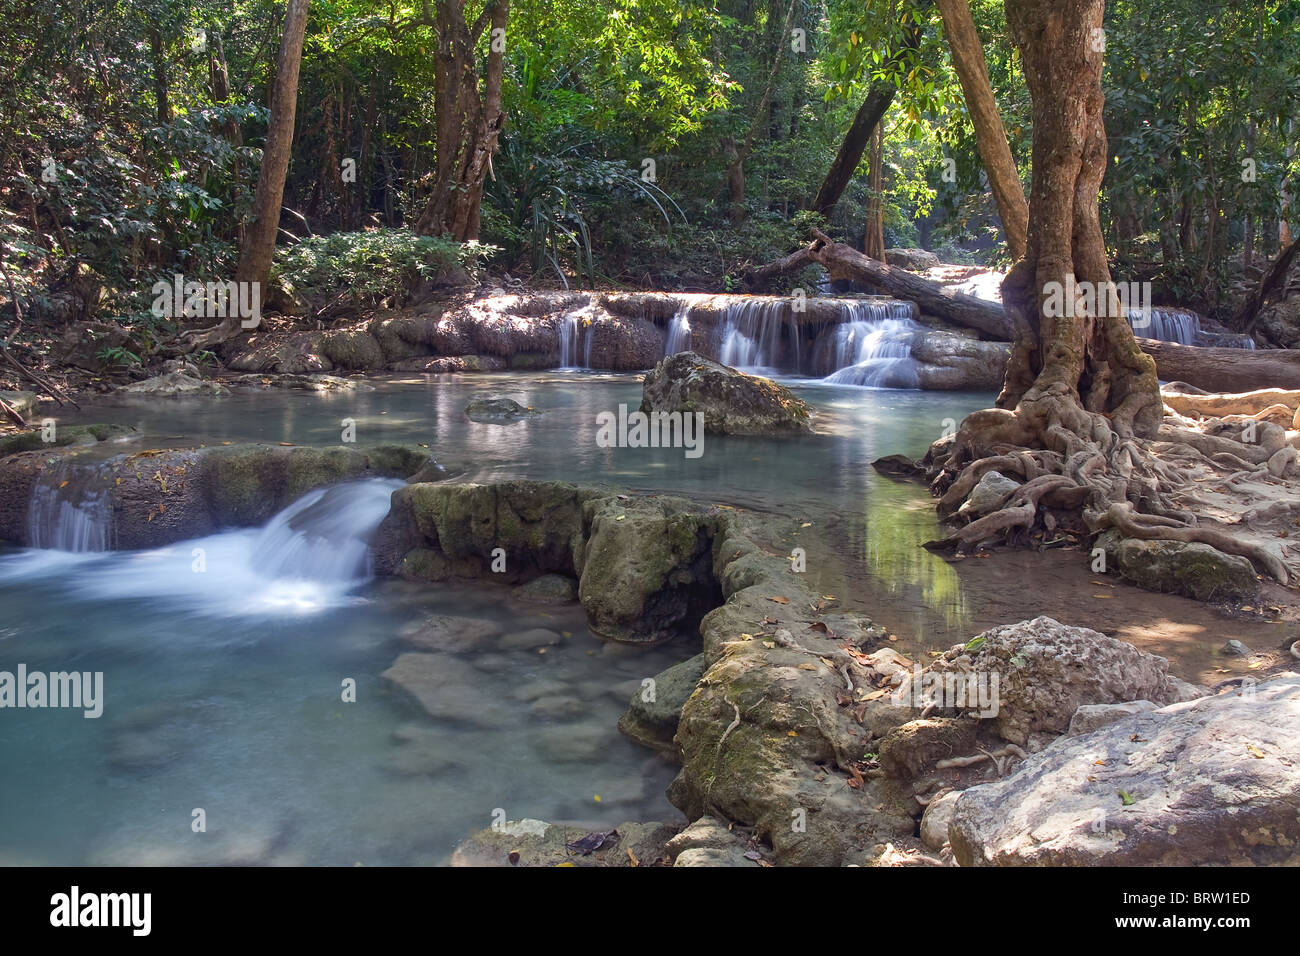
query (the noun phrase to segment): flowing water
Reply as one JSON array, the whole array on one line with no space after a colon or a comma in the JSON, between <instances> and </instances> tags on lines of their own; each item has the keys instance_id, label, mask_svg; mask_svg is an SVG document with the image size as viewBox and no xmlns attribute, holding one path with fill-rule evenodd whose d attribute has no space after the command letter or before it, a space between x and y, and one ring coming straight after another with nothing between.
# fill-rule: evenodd
<instances>
[{"instance_id":1,"label":"flowing water","mask_svg":"<svg viewBox=\"0 0 1300 956\"><path fill-rule=\"evenodd\" d=\"M628 820L678 819L662 795L675 769L618 735L614 724L641 680L698 651L698 636L685 635L653 649L606 644L588 632L580 608L523 606L493 585L426 585L371 578L365 541L383 516L394 481L352 482L309 493L260 528L233 530L145 552L110 552L103 504L61 477L38 488L31 507L45 549L0 549L0 670L103 672L103 717L87 720L79 710L0 710L0 863L184 863L437 864L499 809L511 819L573 820L604 827ZM635 375L550 373L392 378L367 391L316 394L270 390L220 399L126 402L85 411L79 419L131 424L139 437L121 451L195 441L339 443L345 418L354 421L358 443L421 442L460 480L539 479L594 480L774 511L800 518L811 584L891 628L905 646L947 647L989 622L989 593L999 594L998 618L1055 610L1048 601L1088 600L1087 581L1060 571L1065 555L1037 556L1008 579L984 574L992 562L947 562L919 547L939 532L925 489L877 477L869 461L892 452L915 455L967 413L990 403L990 394L868 390L812 380L785 380L819 409L817 435L779 440L707 436L702 457L688 460L680 448L612 449L596 445L597 414L640 402ZM446 656L445 666L480 704L459 719L435 719L409 706L380 676L405 649L401 638L434 613L484 619L506 634L542 627L563 637L543 652L502 640L486 652ZM1125 606L1157 634L1160 615L1180 621L1189 677L1227 633L1189 602L1140 594ZM510 396L543 414L512 425L474 423L462 411L471 397ZM355 703L342 700L347 682L355 682ZM207 832L192 831L199 810Z\"/></svg>"}]
</instances>

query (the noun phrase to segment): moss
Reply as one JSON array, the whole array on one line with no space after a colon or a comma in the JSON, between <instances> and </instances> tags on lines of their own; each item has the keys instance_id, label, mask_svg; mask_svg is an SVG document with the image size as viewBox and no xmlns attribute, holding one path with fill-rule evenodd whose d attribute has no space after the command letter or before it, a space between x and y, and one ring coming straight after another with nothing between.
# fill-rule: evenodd
<instances>
[{"instance_id":1,"label":"moss","mask_svg":"<svg viewBox=\"0 0 1300 956\"><path fill-rule=\"evenodd\" d=\"M387 444L365 449L370 469L385 477L407 478L421 471L433 461L429 452L417 445L401 444Z\"/></svg>"}]
</instances>

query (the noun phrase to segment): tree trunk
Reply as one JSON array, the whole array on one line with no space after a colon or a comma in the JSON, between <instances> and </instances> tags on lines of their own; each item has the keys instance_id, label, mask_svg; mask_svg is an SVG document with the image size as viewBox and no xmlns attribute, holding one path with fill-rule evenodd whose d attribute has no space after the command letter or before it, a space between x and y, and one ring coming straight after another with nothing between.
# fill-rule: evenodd
<instances>
[{"instance_id":1,"label":"tree trunk","mask_svg":"<svg viewBox=\"0 0 1300 956\"><path fill-rule=\"evenodd\" d=\"M817 262L835 275L848 276L884 289L892 295L916 302L924 313L941 316L954 322L980 331L992 338L1009 342L1015 335L1015 325L1000 304L955 291L901 269L868 257L847 245L835 242L818 230L814 230L816 240L809 247L753 273L760 280L768 280L777 272L800 267L811 261Z\"/></svg>"},{"instance_id":2,"label":"tree trunk","mask_svg":"<svg viewBox=\"0 0 1300 956\"><path fill-rule=\"evenodd\" d=\"M1018 172L990 84L982 47L967 0L938 0L953 64L963 91L967 109L972 121L981 158L990 183L1010 252L1015 260L1025 256L1029 211Z\"/></svg>"},{"instance_id":3,"label":"tree trunk","mask_svg":"<svg viewBox=\"0 0 1300 956\"><path fill-rule=\"evenodd\" d=\"M852 178L876 128L892 103L897 91L892 84L877 81L871 84L866 97L857 112L849 130L809 209L820 214L829 221L844 190ZM891 61L895 62L919 46L921 34L919 25L914 21L904 27L904 38L899 49L892 54Z\"/></svg>"},{"instance_id":4,"label":"tree trunk","mask_svg":"<svg viewBox=\"0 0 1300 956\"><path fill-rule=\"evenodd\" d=\"M787 10L781 32L776 41L776 50L762 96L750 122L745 140L730 158L727 174L731 201L730 221L733 226L738 226L744 219L744 200L745 180L743 167L752 150L756 130L763 115L768 109L778 72L783 59L795 13L799 0L791 0Z\"/></svg>"},{"instance_id":5,"label":"tree trunk","mask_svg":"<svg viewBox=\"0 0 1300 956\"><path fill-rule=\"evenodd\" d=\"M289 163L294 129L298 79L310 0L288 0L272 92L268 127L253 208L254 221L247 228L241 248L235 276L236 283L250 283L261 290L267 284L273 258L285 181ZM228 341L241 330L242 316L228 316L218 325L192 338L188 347L194 349Z\"/></svg>"},{"instance_id":6,"label":"tree trunk","mask_svg":"<svg viewBox=\"0 0 1300 956\"><path fill-rule=\"evenodd\" d=\"M1291 244L1283 248L1262 276L1258 285L1242 304L1228 324L1230 328L1248 334L1254 332L1258 319L1258 314L1263 308L1279 298L1286 288L1287 275L1300 253L1300 237L1297 237Z\"/></svg>"},{"instance_id":7,"label":"tree trunk","mask_svg":"<svg viewBox=\"0 0 1300 956\"><path fill-rule=\"evenodd\" d=\"M873 136L869 161L870 165L868 183L870 194L866 211L863 250L864 254L879 261L884 261L883 213L883 124L878 123Z\"/></svg>"},{"instance_id":8,"label":"tree trunk","mask_svg":"<svg viewBox=\"0 0 1300 956\"><path fill-rule=\"evenodd\" d=\"M1026 256L1008 274L1002 287L1004 305L1019 330L998 408L1015 410L1016 423L1002 422L1022 445L1064 441L1063 431L1092 435L1098 426L1091 416L1105 416L1106 424L1122 437L1151 437L1159 428L1162 412L1154 361L1142 353L1122 312L1110 278L1099 217L1099 190L1107 162L1103 109L1101 42L1104 0L1063 0L1050 4L1029 0L1006 0L1007 18L1020 53L1033 105L1032 183ZM1073 308L1053 308L1053 296L1086 282L1096 292L1094 305L1076 301ZM978 412L966 421L976 429L992 424L1000 417ZM987 436L998 440L996 425Z\"/></svg>"},{"instance_id":9,"label":"tree trunk","mask_svg":"<svg viewBox=\"0 0 1300 956\"><path fill-rule=\"evenodd\" d=\"M508 21L509 0L491 0L473 25L465 21L464 0L439 0L433 22L437 39L437 76L435 89L436 161L432 196L416 222L416 230L424 234L447 236L461 242L478 239L483 188L504 122L501 102L505 29ZM489 48L481 96L475 50L485 29L489 29Z\"/></svg>"},{"instance_id":10,"label":"tree trunk","mask_svg":"<svg viewBox=\"0 0 1300 956\"><path fill-rule=\"evenodd\" d=\"M854 174L875 128L891 105L896 92L892 85L878 82L872 84L866 97L856 114L853 122L810 208L829 220L844 190Z\"/></svg>"},{"instance_id":11,"label":"tree trunk","mask_svg":"<svg viewBox=\"0 0 1300 956\"><path fill-rule=\"evenodd\" d=\"M166 63L166 53L163 36L160 28L154 27L149 30L152 59L152 74L154 86L158 122L165 125L173 120L169 97L169 87Z\"/></svg>"}]
</instances>

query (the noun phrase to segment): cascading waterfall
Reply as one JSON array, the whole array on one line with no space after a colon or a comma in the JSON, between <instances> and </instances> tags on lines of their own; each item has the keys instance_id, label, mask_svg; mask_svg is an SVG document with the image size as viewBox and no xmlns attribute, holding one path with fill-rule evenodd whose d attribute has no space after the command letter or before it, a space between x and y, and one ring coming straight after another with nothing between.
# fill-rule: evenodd
<instances>
[{"instance_id":1,"label":"cascading waterfall","mask_svg":"<svg viewBox=\"0 0 1300 956\"><path fill-rule=\"evenodd\" d=\"M1126 317L1138 336L1185 345L1194 345L1201 328L1199 316L1193 312L1156 308L1146 310L1128 309Z\"/></svg>"},{"instance_id":2,"label":"cascading waterfall","mask_svg":"<svg viewBox=\"0 0 1300 956\"><path fill-rule=\"evenodd\" d=\"M910 306L903 302L864 302L844 303L844 321L828 333L834 336L834 363L837 370L824 378L827 383L882 388L917 388L918 382L911 354L910 337L921 328L913 319Z\"/></svg>"},{"instance_id":3,"label":"cascading waterfall","mask_svg":"<svg viewBox=\"0 0 1300 956\"><path fill-rule=\"evenodd\" d=\"M680 305L669 324L665 350L665 356L671 355L690 350L692 345L692 331L689 320L691 305L689 302Z\"/></svg>"},{"instance_id":4,"label":"cascading waterfall","mask_svg":"<svg viewBox=\"0 0 1300 956\"><path fill-rule=\"evenodd\" d=\"M48 471L33 488L28 515L28 539L34 548L80 553L107 551L113 522L107 488L95 469L75 470L64 464Z\"/></svg>"},{"instance_id":5,"label":"cascading waterfall","mask_svg":"<svg viewBox=\"0 0 1300 956\"><path fill-rule=\"evenodd\" d=\"M559 326L560 350L560 366L564 368L573 368L578 366L578 360L579 342L581 335L580 317L576 312L562 317ZM591 345L588 341L588 350Z\"/></svg>"},{"instance_id":6,"label":"cascading waterfall","mask_svg":"<svg viewBox=\"0 0 1300 956\"><path fill-rule=\"evenodd\" d=\"M1213 333L1203 330L1199 314L1188 310L1157 308L1145 310L1129 309L1125 315L1137 336L1190 346L1211 346L1240 348L1250 350L1256 347L1252 336L1229 333Z\"/></svg>"},{"instance_id":7,"label":"cascading waterfall","mask_svg":"<svg viewBox=\"0 0 1300 956\"><path fill-rule=\"evenodd\" d=\"M370 540L389 509L392 492L403 485L403 481L370 478L314 490L279 512L264 527L233 530L146 551L105 551L101 554L72 554L68 548L58 551L29 550L0 559L0 581L48 576L73 595L96 599L138 599L175 604L190 612L212 617L269 616L308 614L350 602L349 593L373 575ZM42 514L49 505L40 490ZM107 535L93 539L107 547Z\"/></svg>"},{"instance_id":8,"label":"cascading waterfall","mask_svg":"<svg viewBox=\"0 0 1300 956\"><path fill-rule=\"evenodd\" d=\"M791 307L784 299L736 301L728 305L721 331L720 359L723 364L737 368L771 370L778 368L781 348L781 331ZM793 354L792 368L797 371L800 364L800 351L797 325L791 321L790 350Z\"/></svg>"}]
</instances>

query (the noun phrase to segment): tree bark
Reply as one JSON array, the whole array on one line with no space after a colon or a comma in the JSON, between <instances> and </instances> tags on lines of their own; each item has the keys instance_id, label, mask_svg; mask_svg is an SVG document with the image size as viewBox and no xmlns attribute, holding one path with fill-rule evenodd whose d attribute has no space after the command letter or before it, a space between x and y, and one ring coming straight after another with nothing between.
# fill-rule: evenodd
<instances>
[{"instance_id":1,"label":"tree bark","mask_svg":"<svg viewBox=\"0 0 1300 956\"><path fill-rule=\"evenodd\" d=\"M808 261L815 261L836 275L846 275L883 289L892 295L916 302L922 311L980 331L992 338L1010 342L1015 336L1015 324L1001 305L959 292L906 271L871 258L845 244L835 242L819 230L814 230L815 241L808 247L756 271L754 275L766 280L777 272L806 265Z\"/></svg>"},{"instance_id":2,"label":"tree bark","mask_svg":"<svg viewBox=\"0 0 1300 956\"><path fill-rule=\"evenodd\" d=\"M1101 415L1120 438L1153 436L1163 417L1155 365L1138 347L1111 283L1099 216L1099 191L1107 160L1101 80L1104 0L1062 0L1049 4L1031 0L1006 0L1007 15L1021 58L1033 104L1032 182L1026 254L1002 282L1003 302L1018 332L998 408L1016 410L1018 436L1036 436L1038 443L1059 430L1092 433L1097 426L1090 416ZM1079 302L1067 309L1052 309L1053 293L1088 282L1098 295L1092 309Z\"/></svg>"},{"instance_id":3,"label":"tree bark","mask_svg":"<svg viewBox=\"0 0 1300 956\"><path fill-rule=\"evenodd\" d=\"M288 0L280 50L277 60L268 126L253 208L254 220L247 230L236 272L236 281L266 284L269 277L293 138L299 73L310 0Z\"/></svg>"},{"instance_id":4,"label":"tree bark","mask_svg":"<svg viewBox=\"0 0 1300 956\"><path fill-rule=\"evenodd\" d=\"M990 84L982 46L967 0L937 0L942 17L953 64L963 91L967 109L972 121L981 158L988 176L1009 249L1014 259L1022 258L1026 251L1029 210L1016 166Z\"/></svg>"},{"instance_id":5,"label":"tree bark","mask_svg":"<svg viewBox=\"0 0 1300 956\"><path fill-rule=\"evenodd\" d=\"M158 122L164 125L170 123L173 119L169 97L169 86L166 63L166 51L161 29L155 26L150 29L150 42L152 58L152 70Z\"/></svg>"},{"instance_id":6,"label":"tree bark","mask_svg":"<svg viewBox=\"0 0 1300 956\"><path fill-rule=\"evenodd\" d=\"M870 164L868 182L870 192L865 219L863 250L864 254L874 259L884 262L883 212L883 125L878 123L873 136L869 160Z\"/></svg>"},{"instance_id":7,"label":"tree bark","mask_svg":"<svg viewBox=\"0 0 1300 956\"><path fill-rule=\"evenodd\" d=\"M464 0L439 0L435 14L430 15L426 1L424 17L435 27L437 42L437 76L435 90L436 136L436 161L432 196L415 223L417 231L425 234L447 236L461 242L477 239L480 227L482 191L504 122L501 100L504 53L504 33L508 20L509 0L490 0L472 25L466 21ZM489 32L489 49L483 81L483 93L479 92L479 73L475 59L476 47L486 28Z\"/></svg>"}]
</instances>

